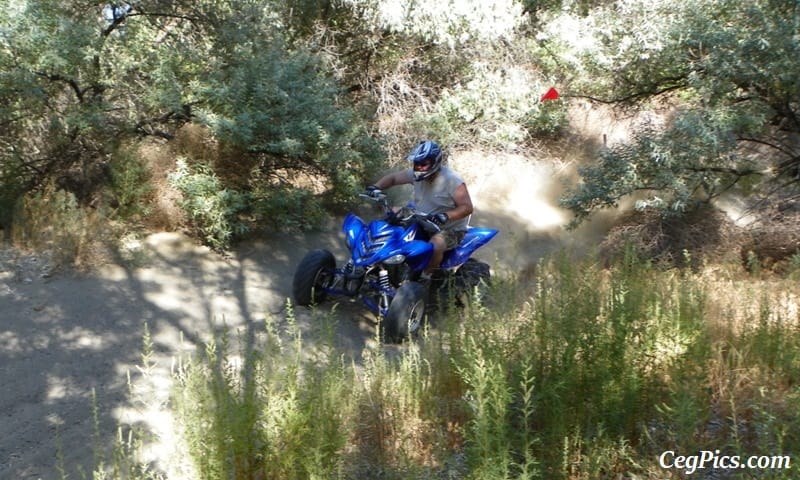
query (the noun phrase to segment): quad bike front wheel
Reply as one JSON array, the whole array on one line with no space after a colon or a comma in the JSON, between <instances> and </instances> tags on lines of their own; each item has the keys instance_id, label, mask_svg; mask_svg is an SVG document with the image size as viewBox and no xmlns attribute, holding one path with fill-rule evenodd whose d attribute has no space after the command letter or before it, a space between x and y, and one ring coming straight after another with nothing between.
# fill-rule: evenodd
<instances>
[{"instance_id":1,"label":"quad bike front wheel","mask_svg":"<svg viewBox=\"0 0 800 480\"><path fill-rule=\"evenodd\" d=\"M384 336L387 341L394 342L400 342L404 339L419 332L425 318L427 289L424 285L416 282L407 281L400 286L390 304L387 312L383 320L384 328Z\"/></svg>"},{"instance_id":2,"label":"quad bike front wheel","mask_svg":"<svg viewBox=\"0 0 800 480\"><path fill-rule=\"evenodd\" d=\"M317 304L323 301L326 295L325 288L329 286L333 278L335 269L335 258L330 251L321 249L311 251L301 260L295 272L293 280L293 296L297 305L306 306Z\"/></svg>"}]
</instances>

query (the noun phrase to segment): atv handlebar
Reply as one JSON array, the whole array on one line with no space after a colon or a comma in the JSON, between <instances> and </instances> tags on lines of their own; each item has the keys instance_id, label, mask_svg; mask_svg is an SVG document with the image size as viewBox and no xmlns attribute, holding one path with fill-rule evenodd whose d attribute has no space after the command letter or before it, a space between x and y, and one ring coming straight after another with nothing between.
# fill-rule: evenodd
<instances>
[{"instance_id":1,"label":"atv handlebar","mask_svg":"<svg viewBox=\"0 0 800 480\"><path fill-rule=\"evenodd\" d=\"M417 211L413 204L409 204L397 210L392 209L389 205L386 194L382 193L375 195L364 193L359 194L360 198L368 200L383 207L385 217L390 220L406 225L416 222L420 223L426 231L437 233L442 231L441 227L430 219L430 215L424 212Z\"/></svg>"},{"instance_id":2,"label":"atv handlebar","mask_svg":"<svg viewBox=\"0 0 800 480\"><path fill-rule=\"evenodd\" d=\"M387 197L385 193L382 192L378 194L360 193L358 196L363 199L369 200L375 203L379 203L383 206L388 208L388 204Z\"/></svg>"}]
</instances>

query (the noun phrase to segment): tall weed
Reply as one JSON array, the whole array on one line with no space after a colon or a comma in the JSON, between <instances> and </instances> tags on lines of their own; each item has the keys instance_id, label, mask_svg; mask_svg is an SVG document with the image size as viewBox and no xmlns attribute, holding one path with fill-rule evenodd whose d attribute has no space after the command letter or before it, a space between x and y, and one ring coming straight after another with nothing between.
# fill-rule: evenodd
<instances>
[{"instance_id":1,"label":"tall weed","mask_svg":"<svg viewBox=\"0 0 800 480\"><path fill-rule=\"evenodd\" d=\"M506 291L503 297L514 304L487 307L479 303L448 311L424 337L400 347L373 345L355 355L335 345L334 313L312 312L312 324L321 326L312 338L304 338L290 308L283 330L271 324L251 349L234 354L225 342L210 345L203 357L188 362L181 371L178 410L201 478L426 478L523 479L671 478L678 474L659 467L658 454L670 449L687 454L706 449L749 455L795 453L800 449L798 410L800 403L800 345L796 310L763 294L760 307L732 304L726 310L711 308L711 297L719 294L713 277L692 271L658 268L631 255L608 269L563 253L540 262L534 283L498 282ZM751 312L748 320L726 329L720 316L741 311Z\"/></svg>"},{"instance_id":2,"label":"tall weed","mask_svg":"<svg viewBox=\"0 0 800 480\"><path fill-rule=\"evenodd\" d=\"M115 214L121 219L127 221L138 218L146 217L151 211L149 199L155 189L151 181L151 172L138 156L132 151L126 150L119 150L111 166L111 181L110 186L117 203Z\"/></svg>"},{"instance_id":3,"label":"tall weed","mask_svg":"<svg viewBox=\"0 0 800 480\"><path fill-rule=\"evenodd\" d=\"M300 343L283 341L270 323L265 336L265 349L245 349L233 354L228 339L224 336L208 344L202 357L183 363L178 375L179 385L176 396L176 406L199 478L272 478L279 479L336 478L340 469L339 456L349 435L343 421L350 415L347 403L346 386L352 383L344 367L332 358L312 363L304 363Z\"/></svg>"},{"instance_id":4,"label":"tall weed","mask_svg":"<svg viewBox=\"0 0 800 480\"><path fill-rule=\"evenodd\" d=\"M17 203L11 230L12 241L19 247L47 253L56 266L72 266L83 267L93 265L105 254L104 240L108 240L109 231L102 213L82 207L73 194L49 184L42 191L29 193L22 197Z\"/></svg>"}]
</instances>

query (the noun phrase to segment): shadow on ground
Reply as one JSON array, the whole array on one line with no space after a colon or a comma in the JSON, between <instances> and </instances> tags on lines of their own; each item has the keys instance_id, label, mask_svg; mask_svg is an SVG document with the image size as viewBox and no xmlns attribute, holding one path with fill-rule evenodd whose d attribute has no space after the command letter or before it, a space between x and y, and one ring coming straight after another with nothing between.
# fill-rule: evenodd
<instances>
[{"instance_id":1,"label":"shadow on ground","mask_svg":"<svg viewBox=\"0 0 800 480\"><path fill-rule=\"evenodd\" d=\"M119 424L145 424L154 435L149 461L160 462L178 442L172 442L169 421L134 401L141 393L163 403L168 402L170 363L174 357L191 354L221 331L235 331L250 349L269 318L279 325L286 322L286 304L295 267L309 249L326 248L332 251L341 265L345 257L339 221L333 221L325 231L301 234L274 233L242 244L225 257L197 245L182 234L162 233L147 237L136 256L137 266L108 266L90 275L40 275L33 271L20 271L21 256L8 253L0 266L0 382L5 386L0 396L0 478L21 479L91 477L96 452L111 444ZM574 243L574 238L587 236L586 232L563 232L549 201L553 193L531 189L521 194L509 188L492 198L479 183L477 209L471 224L500 229L500 234L476 256L494 266L495 274L511 274L525 270L549 252ZM355 361L376 336L372 315L357 303L342 301L335 307L336 339L341 347L351 352ZM155 351L156 373L164 387L162 391L136 391L145 328L150 332ZM309 309L297 308L297 324L306 331L314 330ZM550 224L535 225L536 216L550 215ZM504 207L513 195L523 206Z\"/></svg>"}]
</instances>

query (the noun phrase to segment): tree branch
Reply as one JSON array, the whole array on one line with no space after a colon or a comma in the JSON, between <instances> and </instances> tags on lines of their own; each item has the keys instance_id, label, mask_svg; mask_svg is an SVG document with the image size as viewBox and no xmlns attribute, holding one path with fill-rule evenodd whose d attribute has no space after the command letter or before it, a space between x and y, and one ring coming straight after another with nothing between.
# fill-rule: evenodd
<instances>
[{"instance_id":1,"label":"tree branch","mask_svg":"<svg viewBox=\"0 0 800 480\"><path fill-rule=\"evenodd\" d=\"M775 144L759 138L745 137L741 136L737 136L737 140L763 145L767 146L776 150L790 157L794 157L794 153L780 145Z\"/></svg>"},{"instance_id":2,"label":"tree branch","mask_svg":"<svg viewBox=\"0 0 800 480\"><path fill-rule=\"evenodd\" d=\"M80 88L76 81L74 80L59 74L50 74L43 72L35 71L34 74L38 76L43 77L50 81L55 82L62 82L67 84L73 91L81 104L84 100L84 92Z\"/></svg>"},{"instance_id":3,"label":"tree branch","mask_svg":"<svg viewBox=\"0 0 800 480\"><path fill-rule=\"evenodd\" d=\"M709 172L731 174L739 177L743 177L751 175L764 175L764 170L748 169L743 170L727 167L714 167L716 166L700 167L693 166L685 168L693 172L702 173Z\"/></svg>"},{"instance_id":4,"label":"tree branch","mask_svg":"<svg viewBox=\"0 0 800 480\"><path fill-rule=\"evenodd\" d=\"M136 123L134 127L134 131L142 133L144 135L151 135L167 139L173 139L174 135L164 130L151 128L147 128L153 125L164 124L173 121L181 121L186 122L192 119L191 108L191 103L183 106L183 112L170 111L159 117L151 119L143 119Z\"/></svg>"},{"instance_id":5,"label":"tree branch","mask_svg":"<svg viewBox=\"0 0 800 480\"><path fill-rule=\"evenodd\" d=\"M589 95L569 94L561 95L564 97L578 98L587 99L594 102L606 104L630 103L640 99L661 95L672 91L681 89L688 86L685 77L678 77L673 79L665 79L665 80L678 82L672 85L661 87L655 87L651 89L632 93L626 96L609 99L603 99Z\"/></svg>"}]
</instances>

